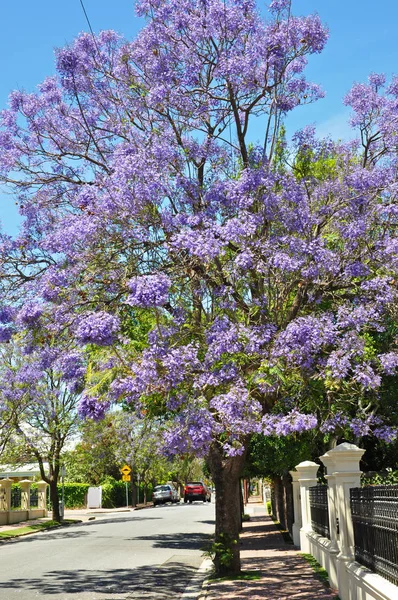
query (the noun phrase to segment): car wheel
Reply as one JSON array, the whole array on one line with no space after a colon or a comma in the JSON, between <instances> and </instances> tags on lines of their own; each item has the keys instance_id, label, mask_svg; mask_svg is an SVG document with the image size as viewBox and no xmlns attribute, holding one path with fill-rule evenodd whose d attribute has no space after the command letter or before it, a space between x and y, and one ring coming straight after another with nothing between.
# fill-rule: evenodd
<instances>
[{"instance_id":1,"label":"car wheel","mask_svg":"<svg viewBox=\"0 0 398 600\"><path fill-rule=\"evenodd\" d=\"M190 503L192 504L192 499L190 499L189 502Z\"/></svg>"},{"instance_id":2,"label":"car wheel","mask_svg":"<svg viewBox=\"0 0 398 600\"><path fill-rule=\"evenodd\" d=\"M184 498L184 503L187 503L188 499L187 501L187 498Z\"/></svg>"},{"instance_id":3,"label":"car wheel","mask_svg":"<svg viewBox=\"0 0 398 600\"><path fill-rule=\"evenodd\" d=\"M154 507L156 507L158 503L156 502L153 503Z\"/></svg>"},{"instance_id":4,"label":"car wheel","mask_svg":"<svg viewBox=\"0 0 398 600\"><path fill-rule=\"evenodd\" d=\"M206 496L203 496L203 501L205 504L206 500Z\"/></svg>"}]
</instances>

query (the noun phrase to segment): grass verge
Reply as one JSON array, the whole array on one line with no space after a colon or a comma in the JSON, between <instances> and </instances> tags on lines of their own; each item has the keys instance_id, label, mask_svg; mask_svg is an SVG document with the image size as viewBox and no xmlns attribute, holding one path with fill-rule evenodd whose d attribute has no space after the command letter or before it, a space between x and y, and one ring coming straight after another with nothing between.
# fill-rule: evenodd
<instances>
[{"instance_id":1,"label":"grass verge","mask_svg":"<svg viewBox=\"0 0 398 600\"><path fill-rule=\"evenodd\" d=\"M67 519L61 524L55 521L47 521L17 528L0 532L0 540L5 540L30 534L38 531L56 528L75 523L79 523L79 520L71 520Z\"/></svg>"},{"instance_id":2,"label":"grass verge","mask_svg":"<svg viewBox=\"0 0 398 600\"><path fill-rule=\"evenodd\" d=\"M307 561L314 571L316 576L325 586L325 587L330 588L330 584L329 577L327 572L317 561L311 554L301 553L299 554ZM335 596L334 600L340 600L338 596Z\"/></svg>"}]
</instances>

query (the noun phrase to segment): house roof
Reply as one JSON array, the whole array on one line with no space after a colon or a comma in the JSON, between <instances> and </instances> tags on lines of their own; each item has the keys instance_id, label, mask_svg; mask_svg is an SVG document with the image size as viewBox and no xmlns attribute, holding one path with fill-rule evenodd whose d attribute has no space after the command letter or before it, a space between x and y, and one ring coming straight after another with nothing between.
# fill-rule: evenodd
<instances>
[{"instance_id":1,"label":"house roof","mask_svg":"<svg viewBox=\"0 0 398 600\"><path fill-rule=\"evenodd\" d=\"M21 465L0 465L0 478L15 477L21 478L22 477L30 477L40 475L40 469L38 463L29 463ZM44 467L46 472L48 472L48 463L44 463Z\"/></svg>"}]
</instances>

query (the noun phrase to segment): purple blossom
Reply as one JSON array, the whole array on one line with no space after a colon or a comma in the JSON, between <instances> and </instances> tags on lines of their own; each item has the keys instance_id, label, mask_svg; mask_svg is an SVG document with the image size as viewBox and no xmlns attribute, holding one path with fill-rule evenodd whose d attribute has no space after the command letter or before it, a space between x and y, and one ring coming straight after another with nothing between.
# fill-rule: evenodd
<instances>
[{"instance_id":1,"label":"purple blossom","mask_svg":"<svg viewBox=\"0 0 398 600\"><path fill-rule=\"evenodd\" d=\"M230 438L234 439L260 430L260 424L261 406L259 402L251 397L247 389L238 384L232 387L228 393L219 395L212 398L210 402L210 407L216 411L218 421L223 425L223 429L230 432Z\"/></svg>"},{"instance_id":2,"label":"purple blossom","mask_svg":"<svg viewBox=\"0 0 398 600\"><path fill-rule=\"evenodd\" d=\"M364 363L355 367L353 372L354 376L354 380L358 382L362 386L366 389L376 389L380 387L381 383L381 376L377 374L369 363Z\"/></svg>"},{"instance_id":3,"label":"purple blossom","mask_svg":"<svg viewBox=\"0 0 398 600\"><path fill-rule=\"evenodd\" d=\"M95 421L99 421L103 419L110 406L110 401L105 401L96 396L91 396L84 394L78 403L77 408L78 413L81 419L91 419Z\"/></svg>"},{"instance_id":4,"label":"purple blossom","mask_svg":"<svg viewBox=\"0 0 398 600\"><path fill-rule=\"evenodd\" d=\"M0 323L3 324L10 323L14 318L15 314L15 310L13 307L7 306L1 306L0 309Z\"/></svg>"},{"instance_id":5,"label":"purple blossom","mask_svg":"<svg viewBox=\"0 0 398 600\"><path fill-rule=\"evenodd\" d=\"M0 343L7 342L9 342L12 336L15 332L15 331L12 327L8 327L0 326Z\"/></svg>"},{"instance_id":6,"label":"purple blossom","mask_svg":"<svg viewBox=\"0 0 398 600\"><path fill-rule=\"evenodd\" d=\"M76 328L75 337L80 344L96 344L102 346L112 345L117 339L117 335L120 329L120 322L119 318L102 311L90 313L80 318L79 322Z\"/></svg>"},{"instance_id":7,"label":"purple blossom","mask_svg":"<svg viewBox=\"0 0 398 600\"><path fill-rule=\"evenodd\" d=\"M269 435L286 436L295 433L301 433L316 428L318 424L317 418L313 415L300 413L296 408L286 415L278 414L267 414L262 419L262 428L263 434L269 436Z\"/></svg>"},{"instance_id":8,"label":"purple blossom","mask_svg":"<svg viewBox=\"0 0 398 600\"><path fill-rule=\"evenodd\" d=\"M81 354L76 351L72 351L61 355L58 359L55 365L57 370L59 370L62 374L63 378L67 381L80 379L84 377L86 371L83 362Z\"/></svg>"},{"instance_id":9,"label":"purple blossom","mask_svg":"<svg viewBox=\"0 0 398 600\"><path fill-rule=\"evenodd\" d=\"M348 421L348 417L341 412L337 412L336 414L327 418L321 425L320 430L323 433L333 433L336 429L343 428L347 425Z\"/></svg>"},{"instance_id":10,"label":"purple blossom","mask_svg":"<svg viewBox=\"0 0 398 600\"><path fill-rule=\"evenodd\" d=\"M163 274L154 274L145 276L135 277L129 280L127 283L130 293L126 299L126 303L135 306L139 306L147 308L151 307L162 306L168 301L169 289L171 285L171 281L170 278Z\"/></svg>"},{"instance_id":11,"label":"purple blossom","mask_svg":"<svg viewBox=\"0 0 398 600\"><path fill-rule=\"evenodd\" d=\"M374 428L372 432L375 437L387 443L391 443L395 441L398 436L398 430L396 427L384 426Z\"/></svg>"},{"instance_id":12,"label":"purple blossom","mask_svg":"<svg viewBox=\"0 0 398 600\"><path fill-rule=\"evenodd\" d=\"M43 312L43 306L33 301L29 301L20 309L17 315L17 322L23 325L34 326L38 324L38 320L41 316Z\"/></svg>"},{"instance_id":13,"label":"purple blossom","mask_svg":"<svg viewBox=\"0 0 398 600\"><path fill-rule=\"evenodd\" d=\"M371 430L371 424L368 420L364 420L359 418L355 418L350 422L349 426L353 433L356 437L361 437L370 434Z\"/></svg>"},{"instance_id":14,"label":"purple blossom","mask_svg":"<svg viewBox=\"0 0 398 600\"><path fill-rule=\"evenodd\" d=\"M378 357L385 373L389 375L394 375L398 366L398 352L390 352L383 354L379 354Z\"/></svg>"}]
</instances>

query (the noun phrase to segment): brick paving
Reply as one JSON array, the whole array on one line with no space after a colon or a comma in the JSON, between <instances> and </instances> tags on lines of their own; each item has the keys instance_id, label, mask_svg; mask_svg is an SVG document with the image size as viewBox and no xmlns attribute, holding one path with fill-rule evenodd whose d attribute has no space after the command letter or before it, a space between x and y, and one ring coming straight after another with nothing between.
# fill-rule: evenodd
<instances>
[{"instance_id":1,"label":"brick paving","mask_svg":"<svg viewBox=\"0 0 398 600\"><path fill-rule=\"evenodd\" d=\"M269 516L265 512L264 506L254 500L246 508L246 512L252 515L250 521L244 523L243 530L240 538L241 546L242 571L257 571L260 575L259 579L251 581L213 581L209 580L205 582L200 600L286 600L334 600L337 595L335 591L325 588L324 584L316 578L313 570L300 555L298 550L291 544L287 544Z\"/></svg>"}]
</instances>

